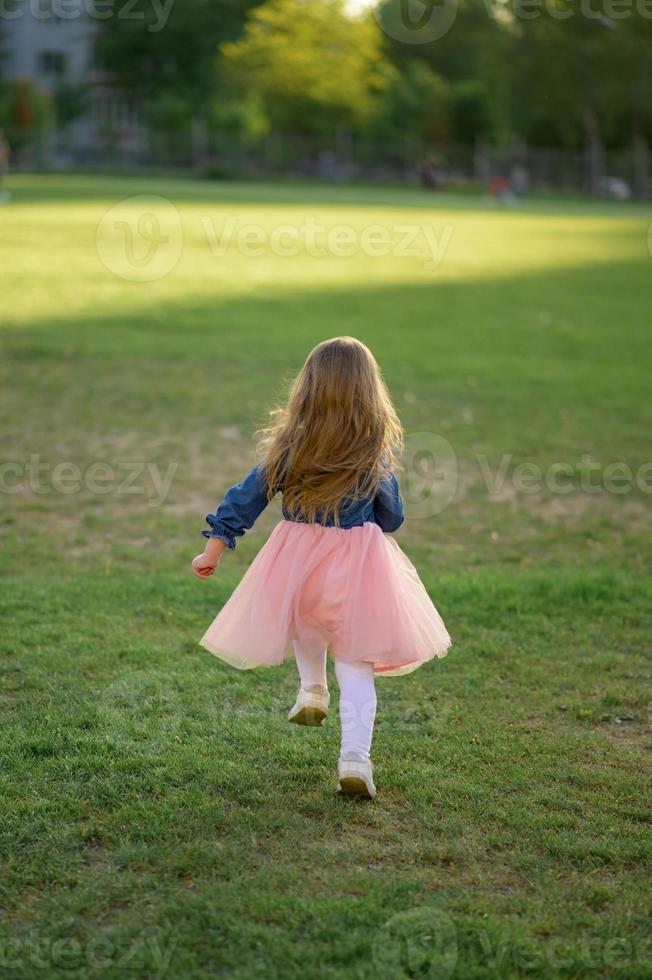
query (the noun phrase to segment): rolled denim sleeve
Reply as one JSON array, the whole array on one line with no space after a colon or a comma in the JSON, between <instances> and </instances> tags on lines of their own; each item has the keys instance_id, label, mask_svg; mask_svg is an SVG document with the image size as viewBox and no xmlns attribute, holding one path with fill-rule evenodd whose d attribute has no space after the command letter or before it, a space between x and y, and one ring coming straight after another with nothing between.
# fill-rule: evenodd
<instances>
[{"instance_id":1,"label":"rolled denim sleeve","mask_svg":"<svg viewBox=\"0 0 652 980\"><path fill-rule=\"evenodd\" d=\"M385 533L390 533L397 530L402 524L404 520L404 508L396 475L392 472L389 476L382 481L379 487L374 500L374 516L377 523Z\"/></svg>"},{"instance_id":2,"label":"rolled denim sleeve","mask_svg":"<svg viewBox=\"0 0 652 980\"><path fill-rule=\"evenodd\" d=\"M263 465L257 464L243 481L229 489L215 513L205 516L210 528L201 532L206 538L217 537L226 543L230 549L235 549L235 539L251 528L268 503L268 486Z\"/></svg>"}]
</instances>

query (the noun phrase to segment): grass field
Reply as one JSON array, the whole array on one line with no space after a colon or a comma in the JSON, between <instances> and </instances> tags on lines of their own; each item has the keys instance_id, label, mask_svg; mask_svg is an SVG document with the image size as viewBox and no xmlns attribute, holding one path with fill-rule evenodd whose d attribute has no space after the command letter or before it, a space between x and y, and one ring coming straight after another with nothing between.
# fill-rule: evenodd
<instances>
[{"instance_id":1,"label":"grass field","mask_svg":"<svg viewBox=\"0 0 652 980\"><path fill-rule=\"evenodd\" d=\"M2 769L0 773L1 897L0 975L10 977L324 978L651 977L649 752L652 745L649 660L652 614L652 407L650 402L652 278L648 206L548 202L503 211L489 202L399 190L51 176L12 178L12 201L0 208L1 463ZM253 461L253 432L313 343L343 332L369 342L383 368L409 437L404 484L409 516L397 539L416 564L456 643L447 658L404 678L379 680L379 717L374 749L379 796L372 805L339 799L334 792L338 737L335 711L323 730L297 730L284 720L297 688L293 668L242 674L209 657L196 643L279 516L274 506L208 583L192 579L188 562L200 548L204 515ZM453 447L457 478L453 500L439 512L421 500L420 468L441 436ZM131 262L124 263L126 238L140 230ZM145 263L151 231L161 251ZM159 216L157 226L137 223L145 211ZM326 247L308 239L316 224Z\"/></svg>"}]
</instances>

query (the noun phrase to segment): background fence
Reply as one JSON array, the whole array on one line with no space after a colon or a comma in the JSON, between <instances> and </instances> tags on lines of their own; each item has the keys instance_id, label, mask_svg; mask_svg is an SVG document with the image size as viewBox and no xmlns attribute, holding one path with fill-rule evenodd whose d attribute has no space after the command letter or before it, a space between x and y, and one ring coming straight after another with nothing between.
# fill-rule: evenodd
<instances>
[{"instance_id":1,"label":"background fence","mask_svg":"<svg viewBox=\"0 0 652 980\"><path fill-rule=\"evenodd\" d=\"M598 158L591 148L571 150L527 146L521 143L499 148L481 142L473 146L453 143L427 144L408 138L394 143L356 136L347 131L335 132L331 139L276 132L259 137L247 137L234 133L210 132L196 124L184 130L145 129L137 124L90 130L52 131L25 151L12 157L14 170L78 169L132 171L161 169L187 171L219 179L251 178L282 175L319 178L336 181L355 180L407 181L436 189L448 186L492 185L496 189L521 194L530 190L586 193L614 197L649 197L652 186L647 156L633 149L615 152L601 151Z\"/></svg>"}]
</instances>

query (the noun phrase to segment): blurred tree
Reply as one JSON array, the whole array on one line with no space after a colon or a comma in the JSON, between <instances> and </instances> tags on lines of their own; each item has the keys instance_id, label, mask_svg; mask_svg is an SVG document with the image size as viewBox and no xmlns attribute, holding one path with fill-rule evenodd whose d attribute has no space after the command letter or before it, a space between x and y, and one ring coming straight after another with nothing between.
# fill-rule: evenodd
<instances>
[{"instance_id":1,"label":"blurred tree","mask_svg":"<svg viewBox=\"0 0 652 980\"><path fill-rule=\"evenodd\" d=\"M270 122L264 106L255 92L233 91L230 96L225 98L222 94L215 98L210 110L209 123L212 129L221 133L236 133L244 136L257 137L265 136L270 131Z\"/></svg>"},{"instance_id":2,"label":"blurred tree","mask_svg":"<svg viewBox=\"0 0 652 980\"><path fill-rule=\"evenodd\" d=\"M426 64L450 88L447 112L450 139L466 143L482 140L506 144L518 136L531 145L588 148L590 182L595 190L602 173L606 147L633 145L638 186L648 184L649 146L652 136L652 20L638 4L595 2L578 6L577 0L547 0L537 3L521 0L446 0L423 7L421 25L415 20L411 32L405 28L406 0L381 0L379 15L390 40L392 61L407 80L411 63ZM415 43L426 37L432 25L437 36L425 43Z\"/></svg>"},{"instance_id":3,"label":"blurred tree","mask_svg":"<svg viewBox=\"0 0 652 980\"><path fill-rule=\"evenodd\" d=\"M533 19L512 18L511 118L513 126L533 144L587 147L591 190L596 191L604 170L605 146L629 143L636 134L640 140L646 139L652 117L652 91L650 87L650 22L631 9L626 19L615 21L597 11L591 17L583 15L572 0L549 0L556 15L545 12Z\"/></svg>"},{"instance_id":4,"label":"blurred tree","mask_svg":"<svg viewBox=\"0 0 652 980\"><path fill-rule=\"evenodd\" d=\"M170 5L168 19L163 25L154 4L142 4L141 19L114 16L102 21L96 44L96 59L99 66L109 71L123 88L139 97L147 114L175 116L174 104L183 106L186 120L189 114L202 117L207 111L216 91L215 52L219 43L240 36L247 11L261 0L181 0Z\"/></svg>"},{"instance_id":5,"label":"blurred tree","mask_svg":"<svg viewBox=\"0 0 652 980\"><path fill-rule=\"evenodd\" d=\"M21 78L4 83L0 88L0 128L3 129L12 151L12 155L18 162L31 161L41 150L45 136L53 120L52 102L31 80Z\"/></svg>"},{"instance_id":6,"label":"blurred tree","mask_svg":"<svg viewBox=\"0 0 652 980\"><path fill-rule=\"evenodd\" d=\"M256 92L273 127L298 132L315 132L336 127L354 126L370 118L377 98L389 83L388 65L383 50L383 38L378 26L370 16L353 16L346 11L342 0L269 0L250 14L243 37L238 42L223 44L220 49L231 84Z\"/></svg>"},{"instance_id":7,"label":"blurred tree","mask_svg":"<svg viewBox=\"0 0 652 980\"><path fill-rule=\"evenodd\" d=\"M626 21L620 21L615 29L619 32L618 59L612 69L615 73L618 90L618 102L623 109L613 121L612 142L622 145L631 139L633 154L633 178L635 191L640 196L649 196L652 191L652 170L650 152L652 141L652 21L638 15Z\"/></svg>"},{"instance_id":8,"label":"blurred tree","mask_svg":"<svg viewBox=\"0 0 652 980\"><path fill-rule=\"evenodd\" d=\"M423 61L415 60L406 64L401 71L392 66L389 71L387 87L377 105L371 121L370 129L375 134L395 142L403 140L408 136L425 143L447 140L449 133L449 111L450 89L446 81L434 72Z\"/></svg>"},{"instance_id":9,"label":"blurred tree","mask_svg":"<svg viewBox=\"0 0 652 980\"><path fill-rule=\"evenodd\" d=\"M423 24L419 27L416 18L414 30L408 33L402 26L406 15L406 0L382 0L378 15L389 40L392 60L404 74L415 60L425 65L449 85L448 108L448 131L451 139L472 142L479 137L489 138L496 142L507 138L509 127L509 58L510 38L505 30L502 9L499 17L488 0L449 0L423 5ZM428 37L431 26L441 34L423 43L414 43Z\"/></svg>"},{"instance_id":10,"label":"blurred tree","mask_svg":"<svg viewBox=\"0 0 652 980\"><path fill-rule=\"evenodd\" d=\"M478 139L488 139L496 136L498 131L497 122L492 111L490 94L482 79L466 79L456 82L451 86L449 98L449 111L451 136L454 141L471 145Z\"/></svg>"},{"instance_id":11,"label":"blurred tree","mask_svg":"<svg viewBox=\"0 0 652 980\"><path fill-rule=\"evenodd\" d=\"M613 99L611 84L613 73L607 70L612 46L608 29L601 23L578 15L574 4L565 0L548 0L555 5L557 16L545 14L533 19L513 18L512 85L511 114L514 126L534 141L550 144L581 145L589 132L605 128Z\"/></svg>"},{"instance_id":12,"label":"blurred tree","mask_svg":"<svg viewBox=\"0 0 652 980\"><path fill-rule=\"evenodd\" d=\"M600 178L607 148L634 147L634 169L640 189L649 183L649 146L652 139L652 19L643 16L637 0L591 0L591 5L565 0L425 0L421 10L424 32L434 23L434 35L425 42L402 23L411 0L380 0L376 21L370 14L354 16L343 0L197 0L184 0L171 6L167 23L161 27L155 5L143 7L143 20L115 17L103 21L97 44L97 58L127 90L138 95L147 119L177 145L192 144L199 120L203 128L257 137L272 129L318 134L346 128L394 142L507 145L516 140L535 146L589 148L590 180L595 190Z\"/></svg>"},{"instance_id":13,"label":"blurred tree","mask_svg":"<svg viewBox=\"0 0 652 980\"><path fill-rule=\"evenodd\" d=\"M55 94L54 107L57 125L64 129L77 119L85 114L90 106L91 96L90 86L86 83L65 83L60 84Z\"/></svg>"},{"instance_id":14,"label":"blurred tree","mask_svg":"<svg viewBox=\"0 0 652 980\"><path fill-rule=\"evenodd\" d=\"M4 64L7 55L6 48L6 43L4 35L4 25L1 17L0 20L0 84L4 74Z\"/></svg>"}]
</instances>

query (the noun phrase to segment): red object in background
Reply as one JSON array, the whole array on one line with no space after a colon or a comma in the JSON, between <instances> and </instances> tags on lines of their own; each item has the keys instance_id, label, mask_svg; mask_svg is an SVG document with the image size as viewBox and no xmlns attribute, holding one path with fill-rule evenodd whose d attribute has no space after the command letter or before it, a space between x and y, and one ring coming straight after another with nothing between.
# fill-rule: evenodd
<instances>
[{"instance_id":1,"label":"red object in background","mask_svg":"<svg viewBox=\"0 0 652 980\"><path fill-rule=\"evenodd\" d=\"M503 177L492 177L489 182L489 188L492 194L496 196L503 194L509 190L509 182L507 178Z\"/></svg>"},{"instance_id":2,"label":"red object in background","mask_svg":"<svg viewBox=\"0 0 652 980\"><path fill-rule=\"evenodd\" d=\"M14 104L12 113L13 121L20 129L28 130L32 128L34 121L33 111L29 101L29 93L26 87L21 86L17 94L17 98Z\"/></svg>"}]
</instances>

